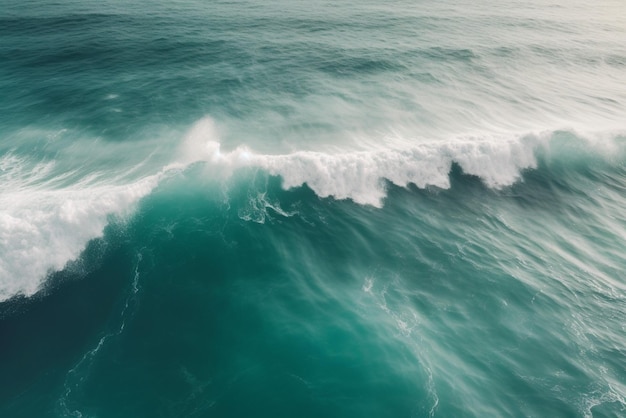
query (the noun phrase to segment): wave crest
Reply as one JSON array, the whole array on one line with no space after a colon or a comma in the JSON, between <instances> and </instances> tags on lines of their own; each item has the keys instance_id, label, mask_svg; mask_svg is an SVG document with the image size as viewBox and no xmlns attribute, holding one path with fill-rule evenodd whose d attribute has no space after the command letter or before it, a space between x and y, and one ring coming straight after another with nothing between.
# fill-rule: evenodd
<instances>
[{"instance_id":1,"label":"wave crest","mask_svg":"<svg viewBox=\"0 0 626 418\"><path fill-rule=\"evenodd\" d=\"M558 158L559 154L571 154L573 149L583 149L577 153L584 155L595 153L609 157L624 154L624 147L617 140L619 134L587 136L564 131L551 131L518 135L489 135L460 137L445 141L420 142L409 146L406 141L391 143L389 148L373 148L368 150L337 152L302 151L280 155L262 154L256 153L246 146L240 146L229 152L222 152L214 126L210 120L206 119L201 121L193 128L184 148L189 161L203 161L221 168L220 173L227 176L240 167L256 167L266 170L272 175L280 176L285 190L307 184L319 197L333 197L337 199L350 199L357 203L381 207L386 195L385 180L402 187L412 184L420 188L432 187L450 188L450 174L453 163L458 164L465 174L478 176L486 186L497 189L511 185L520 180L524 170L537 168L539 154ZM204 133L211 134L203 140Z\"/></svg>"}]
</instances>

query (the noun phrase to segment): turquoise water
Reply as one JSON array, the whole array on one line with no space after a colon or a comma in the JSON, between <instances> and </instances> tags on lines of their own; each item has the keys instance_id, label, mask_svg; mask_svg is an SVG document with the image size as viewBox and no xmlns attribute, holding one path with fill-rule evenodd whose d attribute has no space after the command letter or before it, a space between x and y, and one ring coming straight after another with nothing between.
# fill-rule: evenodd
<instances>
[{"instance_id":1,"label":"turquoise water","mask_svg":"<svg viewBox=\"0 0 626 418\"><path fill-rule=\"evenodd\" d=\"M154 1L131 5L120 1L0 1L0 417L620 417L626 414L626 11L621 1L434 2Z\"/></svg>"}]
</instances>

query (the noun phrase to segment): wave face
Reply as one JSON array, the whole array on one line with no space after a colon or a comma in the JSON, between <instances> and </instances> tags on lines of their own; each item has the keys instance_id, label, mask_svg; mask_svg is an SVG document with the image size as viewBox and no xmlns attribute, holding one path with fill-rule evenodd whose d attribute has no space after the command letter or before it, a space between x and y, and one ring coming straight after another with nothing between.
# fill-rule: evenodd
<instances>
[{"instance_id":1,"label":"wave face","mask_svg":"<svg viewBox=\"0 0 626 418\"><path fill-rule=\"evenodd\" d=\"M447 1L436 5L402 1L387 6L374 2L153 2L150 6L103 2L29 0L0 10L0 266L0 416L77 417L181 416L424 417L489 416L620 417L626 409L626 280L626 92L624 85L626 46L620 2L482 2Z\"/></svg>"}]
</instances>

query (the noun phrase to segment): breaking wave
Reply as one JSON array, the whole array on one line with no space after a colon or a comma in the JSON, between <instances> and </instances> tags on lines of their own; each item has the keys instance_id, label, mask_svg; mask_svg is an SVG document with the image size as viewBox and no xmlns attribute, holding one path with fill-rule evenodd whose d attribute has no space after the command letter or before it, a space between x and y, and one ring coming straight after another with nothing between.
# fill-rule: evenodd
<instances>
[{"instance_id":1,"label":"breaking wave","mask_svg":"<svg viewBox=\"0 0 626 418\"><path fill-rule=\"evenodd\" d=\"M283 189L290 189L306 185L322 198L349 199L359 204L383 207L388 182L401 187L414 185L420 188L432 187L445 189L450 187L450 174L453 164L458 164L465 175L478 176L487 187L498 189L509 186L520 180L525 170L537 168L540 158L574 160L594 155L605 161L624 163L625 143L623 133L584 135L566 131L555 131L504 136L490 135L457 137L447 141L396 141L381 147L371 146L367 149L328 152L314 151L298 151L282 155L258 153L243 144L229 151L222 151L218 133L211 118L204 118L195 124L185 138L171 164L157 169L154 174L130 181L125 173L111 177L104 173L95 172L81 177L72 171L59 173L54 161L33 161L8 152L0 160L0 295L0 301L19 295L29 296L41 289L47 275L64 268L69 261L76 259L89 241L102 235L105 226L114 218L120 219L130 216L140 199L150 193L162 179L180 171L191 164L204 163L213 177L225 179L241 168L256 168L281 178Z\"/></svg>"}]
</instances>

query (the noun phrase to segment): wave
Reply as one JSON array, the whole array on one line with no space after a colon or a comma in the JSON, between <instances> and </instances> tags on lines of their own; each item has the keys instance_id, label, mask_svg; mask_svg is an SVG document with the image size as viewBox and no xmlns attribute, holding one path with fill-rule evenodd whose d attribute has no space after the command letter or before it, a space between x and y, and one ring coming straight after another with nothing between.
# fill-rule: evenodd
<instances>
[{"instance_id":1,"label":"wave","mask_svg":"<svg viewBox=\"0 0 626 418\"><path fill-rule=\"evenodd\" d=\"M107 224L114 218L120 219L130 216L140 199L149 194L163 179L183 170L190 165L204 164L214 178L226 179L240 169L250 168L264 170L268 175L280 177L283 189L291 189L305 184L320 198L349 199L359 204L382 207L387 194L388 182L401 187L407 186L449 188L451 168L457 164L465 174L479 177L486 186L497 189L509 186L520 180L525 170L536 168L542 159L563 161L589 158L592 154L606 161L613 160L623 165L626 154L626 137L620 132L586 135L565 131L551 131L518 135L477 135L454 138L447 141L415 142L395 140L361 150L299 151L280 155L256 153L249 146L241 145L228 152L222 151L218 133L211 118L205 118L196 123L186 137L170 165L154 168L154 174L130 181L125 173L112 176L108 173L96 172L81 175L72 171L65 172L54 167L54 162L35 162L8 152L0 160L0 302L17 295L30 296L39 291L50 273L65 268L69 261L77 259L89 241L101 236ZM242 219L255 220L254 216L243 213Z\"/></svg>"}]
</instances>

